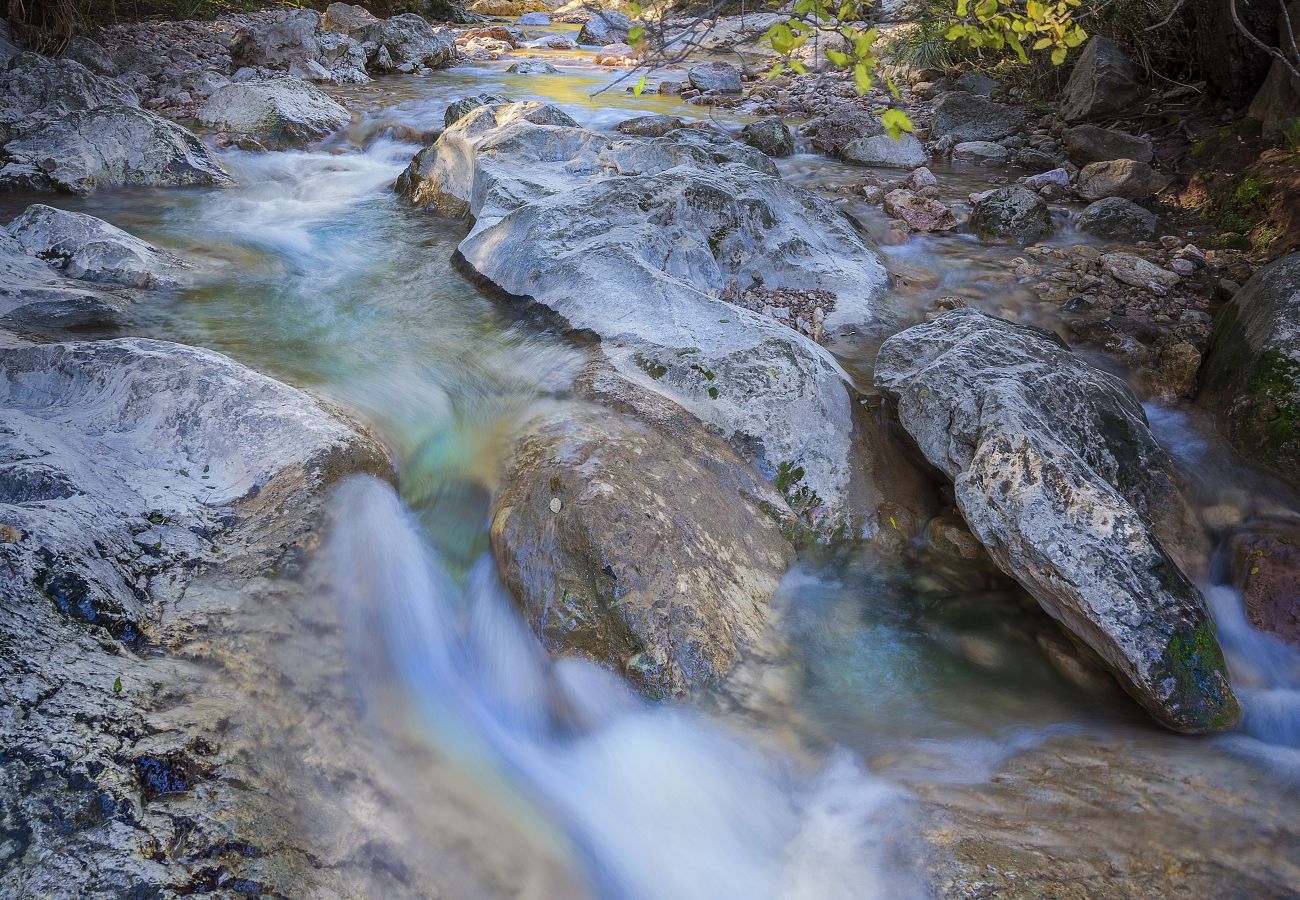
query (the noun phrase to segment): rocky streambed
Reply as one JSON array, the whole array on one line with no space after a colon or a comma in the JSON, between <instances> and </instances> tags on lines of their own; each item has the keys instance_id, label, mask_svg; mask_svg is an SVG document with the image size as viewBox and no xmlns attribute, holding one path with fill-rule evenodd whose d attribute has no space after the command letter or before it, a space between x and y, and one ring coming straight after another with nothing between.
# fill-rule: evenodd
<instances>
[{"instance_id":1,"label":"rocky streambed","mask_svg":"<svg viewBox=\"0 0 1300 900\"><path fill-rule=\"evenodd\" d=\"M323 17L308 11L118 29L112 51L81 44L60 61L12 49L4 79L3 386L3 778L0 880L16 896L218 892L275 896L860 896L869 882L885 895L1288 895L1298 876L1293 858L1299 668L1293 607L1293 380L1283 326L1298 308L1294 256L1274 262L1233 293L1246 261L1205 251L1140 206L1161 180L1137 137L1092 125L1126 89L1099 44L1077 66L1059 121L1040 124L977 80L910 84L921 137L888 144L865 102L802 110L796 85L741 101L740 112L787 114L791 123L727 117L740 73L717 61L656 73L657 93L600 93L623 69L614 14L579 25L474 24L454 29L334 4Z\"/></svg>"}]
</instances>

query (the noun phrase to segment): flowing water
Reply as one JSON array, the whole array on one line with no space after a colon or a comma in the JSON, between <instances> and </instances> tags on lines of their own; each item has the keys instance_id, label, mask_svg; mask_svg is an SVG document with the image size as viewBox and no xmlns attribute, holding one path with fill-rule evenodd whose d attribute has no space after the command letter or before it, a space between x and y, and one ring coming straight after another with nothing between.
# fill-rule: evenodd
<instances>
[{"instance_id":1,"label":"flowing water","mask_svg":"<svg viewBox=\"0 0 1300 900\"><path fill-rule=\"evenodd\" d=\"M1025 896L1051 895L1054 876L1120 895L1176 875L1219 896L1285 896L1300 883L1295 805L1300 798L1300 652L1251 629L1231 588L1206 585L1248 717L1240 734L1206 740L1164 734L1113 688L1071 682L1046 661L1054 626L994 572L944 568L922 557L888 561L855 549L810 554L791 570L776 597L783 651L741 669L757 690L702 698L697 706L645 703L593 664L548 658L504 596L487 551L488 502L513 431L536 403L566 403L565 386L589 352L481 295L449 262L465 226L404 208L390 186L419 145L410 136L439 127L448 101L477 92L552 99L589 127L605 128L637 112L707 113L665 97L633 97L620 86L592 96L617 76L589 68L527 79L504 74L505 61L347 89L365 112L355 127L315 152L222 155L241 183L227 190L117 192L71 203L202 264L201 283L143 304L130 331L205 346L355 409L379 430L398 456L401 490L360 478L337 491L331 534L315 565L346 626L348 657L338 665L367 728L431 749L486 807L500 803L565 874L563 884L533 894L641 898L905 898L953 883L981 896L963 876L1003 866L1044 879ZM920 237L882 250L899 286L885 302L903 321L916 320L929 297L956 289L1001 316L1051 324L1051 313L1006 274L1006 248L986 248L973 239ZM1274 482L1233 464L1205 421L1153 406L1151 419L1191 481L1197 503L1300 509ZM819 157L800 155L782 163L787 177L822 190L862 175ZM938 171L946 190L957 198L986 183L979 171ZM432 772L395 751L413 797ZM880 212L850 200L848 209L875 235L885 230ZM414 813L402 825L419 847L429 825ZM502 831L495 851L509 857L518 835ZM1078 242L1063 217L1062 243Z\"/></svg>"}]
</instances>

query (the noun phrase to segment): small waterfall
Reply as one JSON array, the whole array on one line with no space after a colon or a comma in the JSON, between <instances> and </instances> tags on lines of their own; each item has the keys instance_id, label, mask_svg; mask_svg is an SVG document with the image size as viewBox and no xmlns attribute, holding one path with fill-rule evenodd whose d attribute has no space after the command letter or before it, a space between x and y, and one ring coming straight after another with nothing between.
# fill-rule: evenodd
<instances>
[{"instance_id":1,"label":"small waterfall","mask_svg":"<svg viewBox=\"0 0 1300 900\"><path fill-rule=\"evenodd\" d=\"M1300 749L1300 650L1267 633L1255 629L1247 620L1241 596L1231 587L1220 586L1209 589L1207 596L1215 615L1220 642L1226 654L1235 690L1244 708L1243 732L1264 742Z\"/></svg>"},{"instance_id":2,"label":"small waterfall","mask_svg":"<svg viewBox=\"0 0 1300 900\"><path fill-rule=\"evenodd\" d=\"M403 694L432 739L457 759L480 766L486 761L567 835L592 894L604 898L700 900L774 898L904 898L923 895L912 857L915 845L909 800L902 791L866 773L847 752L835 752L823 770L811 776L689 709L672 704L646 704L600 667L574 659L552 660L539 645L498 584L490 560L480 560L462 589L447 577L411 516L388 486L372 478L353 478L338 489L336 526L325 551L354 640L360 696L377 709L390 690Z\"/></svg>"}]
</instances>

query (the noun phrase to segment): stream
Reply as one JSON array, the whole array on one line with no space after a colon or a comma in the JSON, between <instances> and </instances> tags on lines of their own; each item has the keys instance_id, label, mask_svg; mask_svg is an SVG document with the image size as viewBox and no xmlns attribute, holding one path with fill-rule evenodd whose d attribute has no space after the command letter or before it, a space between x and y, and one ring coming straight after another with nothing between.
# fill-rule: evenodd
<instances>
[{"instance_id":1,"label":"stream","mask_svg":"<svg viewBox=\"0 0 1300 900\"><path fill-rule=\"evenodd\" d=\"M592 663L547 657L499 585L487 538L490 499L516 427L537 404L567 404L569 382L592 351L480 293L450 263L466 225L407 208L390 188L419 146L409 134L438 128L451 100L483 92L555 102L586 127L601 129L650 111L707 118L708 108L604 86L624 73L574 65L571 55L540 53L564 67L563 75L508 76L509 59L335 90L364 113L352 127L312 152L221 152L240 184L230 189L119 190L59 204L98 216L203 266L203 281L182 292L159 292L138 306L126 332L204 346L353 409L396 451L401 490L361 477L339 487L328 537L312 566L324 603L334 604L347 659L335 662L356 710L357 733L392 752L374 765L397 768L416 799L426 778L473 785L456 816L400 819L404 842L436 857L393 878L415 894L630 898L909 898L945 889L985 897L970 872L1010 869L1034 874L1023 896L1050 896L1066 880L1117 896L1162 896L1162 872L1206 896L1297 896L1300 868L1300 651L1252 629L1232 588L1206 583L1246 718L1239 734L1201 738L1165 734L1112 686L1081 687L1047 661L1056 629L1031 601L991 571L938 564L921 553L891 560L851 546L810 550L787 575L776 597L779 651L742 665L732 683L690 705L644 702ZM1006 260L1020 251L961 236L920 236L880 251L898 286L882 303L904 325L921 320L933 297L959 291L990 313L1051 327L1057 314L1011 276ZM1246 510L1300 511L1295 494L1237 461L1198 414L1151 405L1147 412L1202 508L1228 502ZM547 874L415 884L463 834L490 834L495 858L542 858ZM865 172L804 152L779 163L787 179L827 191ZM987 185L986 172L933 165L949 203ZM834 195L874 238L887 230L880 208ZM868 385L872 346L843 346L846 368ZM1061 209L1053 245L1084 242ZM484 823L508 818L510 829L469 828L481 811ZM311 702L286 678L284 703ZM35 198L10 196L2 212L13 214Z\"/></svg>"}]
</instances>

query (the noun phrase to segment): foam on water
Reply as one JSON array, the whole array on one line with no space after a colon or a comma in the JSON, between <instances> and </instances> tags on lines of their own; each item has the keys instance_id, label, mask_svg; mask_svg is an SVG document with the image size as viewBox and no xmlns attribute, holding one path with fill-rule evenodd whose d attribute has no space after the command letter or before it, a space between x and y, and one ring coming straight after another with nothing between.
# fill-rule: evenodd
<instances>
[{"instance_id":1,"label":"foam on water","mask_svg":"<svg viewBox=\"0 0 1300 900\"><path fill-rule=\"evenodd\" d=\"M650 705L629 694L621 682L587 662L549 659L505 597L487 560L481 561L462 590L445 575L410 515L389 487L371 478L353 478L337 492L337 523L325 553L354 638L362 699L402 690L434 740L457 757L479 765L486 759L570 838L582 874L596 896L635 898L791 898L904 898L922 893L906 849L913 839L909 800L901 790L867 773L846 751L835 752L822 772L808 775L788 760L757 747L691 710L671 704Z\"/></svg>"}]
</instances>

